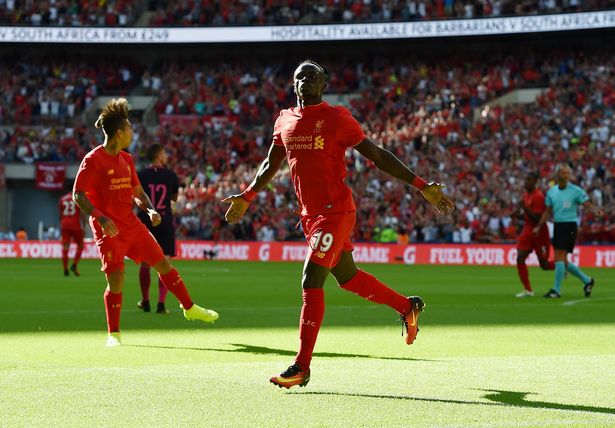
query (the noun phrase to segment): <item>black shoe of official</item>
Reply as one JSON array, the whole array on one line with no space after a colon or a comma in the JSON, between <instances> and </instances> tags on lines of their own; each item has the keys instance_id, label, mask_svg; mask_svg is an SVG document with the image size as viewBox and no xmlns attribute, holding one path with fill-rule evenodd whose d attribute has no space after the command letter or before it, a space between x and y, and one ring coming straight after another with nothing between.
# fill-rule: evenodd
<instances>
[{"instance_id":1,"label":"black shoe of official","mask_svg":"<svg viewBox=\"0 0 615 428\"><path fill-rule=\"evenodd\" d=\"M139 300L137 303L137 307L145 312L150 312L151 310L150 306L150 302L147 300Z\"/></svg>"},{"instance_id":2,"label":"black shoe of official","mask_svg":"<svg viewBox=\"0 0 615 428\"><path fill-rule=\"evenodd\" d=\"M64 276L69 276L69 271L66 269L64 269Z\"/></svg>"},{"instance_id":3,"label":"black shoe of official","mask_svg":"<svg viewBox=\"0 0 615 428\"><path fill-rule=\"evenodd\" d=\"M542 297L549 298L559 298L562 296L556 290L552 289L551 289Z\"/></svg>"},{"instance_id":4,"label":"black shoe of official","mask_svg":"<svg viewBox=\"0 0 615 428\"><path fill-rule=\"evenodd\" d=\"M165 304L160 302L157 305L156 313L161 314L168 314L171 312L165 308Z\"/></svg>"},{"instance_id":5,"label":"black shoe of official","mask_svg":"<svg viewBox=\"0 0 615 428\"><path fill-rule=\"evenodd\" d=\"M584 288L584 294L587 299L591 295L595 282L594 278L590 278L590 282L584 285L583 290Z\"/></svg>"}]
</instances>

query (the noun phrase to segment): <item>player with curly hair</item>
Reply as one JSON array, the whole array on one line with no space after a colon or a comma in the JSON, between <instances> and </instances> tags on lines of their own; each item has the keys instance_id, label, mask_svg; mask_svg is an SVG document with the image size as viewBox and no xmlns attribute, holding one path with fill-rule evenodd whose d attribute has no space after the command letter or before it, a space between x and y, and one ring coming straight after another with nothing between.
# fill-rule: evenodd
<instances>
[{"instance_id":1,"label":"player with curly hair","mask_svg":"<svg viewBox=\"0 0 615 428\"><path fill-rule=\"evenodd\" d=\"M150 232L133 211L134 202L146 212L152 225L157 227L161 222L161 216L156 210L140 184L131 155L124 150L131 144L133 133L129 117L129 104L125 98L110 100L103 109L95 125L103 131L105 139L103 144L90 151L81 162L73 188L73 200L81 210L89 216L89 222L100 256L107 283L104 295L108 330L107 346L121 345L119 324L124 280L124 258L128 257L137 263L144 262L156 269L162 282L180 301L186 319L212 322L219 318L217 313L194 304L182 279Z\"/></svg>"}]
</instances>

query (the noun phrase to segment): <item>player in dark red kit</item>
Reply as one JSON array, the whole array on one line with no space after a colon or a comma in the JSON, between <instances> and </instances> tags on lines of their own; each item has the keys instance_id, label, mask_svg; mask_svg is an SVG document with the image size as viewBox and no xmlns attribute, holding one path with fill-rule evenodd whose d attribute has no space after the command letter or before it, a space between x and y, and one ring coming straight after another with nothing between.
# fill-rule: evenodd
<instances>
[{"instance_id":1,"label":"player in dark red kit","mask_svg":"<svg viewBox=\"0 0 615 428\"><path fill-rule=\"evenodd\" d=\"M525 289L517 294L516 297L530 297L534 295L529 276L526 260L530 253L534 251L538 258L540 266L543 270L555 270L554 262L548 260L551 243L547 226L543 225L537 235L533 233L533 229L537 224L546 208L545 203L545 196L541 190L536 187L539 178L539 174L531 172L526 176L524 186L525 190L521 204L521 208L524 214L524 226L522 231L517 240L517 269L519 277Z\"/></svg>"},{"instance_id":2,"label":"player in dark red kit","mask_svg":"<svg viewBox=\"0 0 615 428\"><path fill-rule=\"evenodd\" d=\"M408 169L397 157L387 150L381 148L364 135L360 125L345 107L332 106L322 100L322 94L327 85L325 70L315 62L305 60L294 72L294 90L297 96L297 107L282 110L274 125L273 138L267 157L261 164L254 180L242 194L230 196L222 201L231 204L225 216L228 223L237 223L245 213L251 201L273 177L286 157L300 206L304 233L309 246L302 277L303 301L299 330L300 348L294 363L285 372L271 378L271 382L281 387L304 386L309 382L311 358L324 314L324 298L323 285L330 272L342 288L373 302L387 305L399 313L407 330L406 343L412 344L418 332L417 318L424 305L422 298L415 296L407 297L398 293L364 271L357 269L352 254L353 247L350 238L355 222L355 206L350 188L345 184L346 171L345 160L346 150L351 147L373 162L379 169L419 189L427 200L440 212L448 212L454 209L454 204L442 192L443 186L437 183L428 183Z\"/></svg>"},{"instance_id":3,"label":"player in dark red kit","mask_svg":"<svg viewBox=\"0 0 615 428\"><path fill-rule=\"evenodd\" d=\"M128 119L129 106L125 98L110 100L105 106L96 123L96 128L102 128L105 138L104 143L87 153L79 167L73 190L73 199L82 211L90 216L89 221L100 255L107 282L107 287L104 294L108 331L107 346L121 345L119 324L124 280L124 258L128 257L137 263L144 262L156 269L162 282L179 299L186 319L212 322L219 318L217 313L194 304L178 272L173 267L152 235L133 212L134 201L147 212L149 219L154 226L160 224L161 217L142 188L136 173L132 156L123 150L129 146L133 136L131 123Z\"/></svg>"},{"instance_id":4,"label":"player in dark red kit","mask_svg":"<svg viewBox=\"0 0 615 428\"><path fill-rule=\"evenodd\" d=\"M141 171L138 175L141 185L147 194L154 207L161 216L161 223L153 227L145 211L140 210L138 214L139 219L144 223L161 247L165 256L169 260L176 255L174 218L172 213L171 204L177 200L179 185L178 175L166 167L168 155L163 146L159 144L153 144L147 148L147 155L150 165ZM149 290L151 281L149 264L143 262L140 267L139 278L142 298L136 305L145 312L150 312ZM158 284L159 296L156 312L163 314L169 313L165 306L165 301L168 290L159 278Z\"/></svg>"},{"instance_id":5,"label":"player in dark red kit","mask_svg":"<svg viewBox=\"0 0 615 428\"><path fill-rule=\"evenodd\" d=\"M68 254L71 242L75 242L77 247L73 261L69 269L77 276L80 276L78 269L78 264L81 258L84 247L84 217L72 198L72 193L67 193L60 198L58 206L59 211L62 249L62 260L64 273L65 277L69 275L68 260Z\"/></svg>"}]
</instances>

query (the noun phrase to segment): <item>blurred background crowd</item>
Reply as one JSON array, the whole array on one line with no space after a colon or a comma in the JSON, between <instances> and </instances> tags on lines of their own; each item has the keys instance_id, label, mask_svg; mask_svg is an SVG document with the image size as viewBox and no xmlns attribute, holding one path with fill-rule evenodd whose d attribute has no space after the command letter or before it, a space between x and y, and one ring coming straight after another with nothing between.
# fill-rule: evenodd
<instances>
[{"instance_id":1,"label":"blurred background crowd","mask_svg":"<svg viewBox=\"0 0 615 428\"><path fill-rule=\"evenodd\" d=\"M370 22L391 22L458 18L465 19L506 16L517 16L552 13L579 12L605 9L615 5L614 0L224 0L220 1L204 0L80 0L0 0L0 24L43 26L89 26L122 27L138 25L145 26L196 26L324 24Z\"/></svg>"}]
</instances>

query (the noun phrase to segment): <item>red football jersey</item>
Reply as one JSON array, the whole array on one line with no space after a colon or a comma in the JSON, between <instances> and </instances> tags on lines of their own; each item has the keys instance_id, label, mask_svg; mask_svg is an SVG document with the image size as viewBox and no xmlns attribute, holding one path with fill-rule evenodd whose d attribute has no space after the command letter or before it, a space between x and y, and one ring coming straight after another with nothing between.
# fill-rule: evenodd
<instances>
[{"instance_id":1,"label":"red football jersey","mask_svg":"<svg viewBox=\"0 0 615 428\"><path fill-rule=\"evenodd\" d=\"M80 165L75 181L74 190L85 192L92 205L113 221L119 229L131 228L140 225L140 221L133 212L134 199L133 188L140 185L132 157L129 153L123 151L116 155L107 154L102 145L87 153Z\"/></svg>"},{"instance_id":2,"label":"red football jersey","mask_svg":"<svg viewBox=\"0 0 615 428\"><path fill-rule=\"evenodd\" d=\"M60 226L61 230L82 230L80 218L81 213L79 209L72 199L72 193L67 193L60 198L58 206L60 218Z\"/></svg>"},{"instance_id":3,"label":"red football jersey","mask_svg":"<svg viewBox=\"0 0 615 428\"><path fill-rule=\"evenodd\" d=\"M540 216L544 212L545 208L545 197L543 193L540 189L536 188L531 193L525 192L523 196L523 202L526 207L528 207L531 212ZM524 226L524 230L530 230L534 228L537 223L533 221L533 220L524 213L524 218L525 222ZM548 230L546 224L542 226L544 230Z\"/></svg>"},{"instance_id":4,"label":"red football jersey","mask_svg":"<svg viewBox=\"0 0 615 428\"><path fill-rule=\"evenodd\" d=\"M294 186L301 208L301 214L310 216L325 213L352 211L356 209L350 188L345 183L346 174L345 155L346 149L356 145L366 138L360 125L346 108L341 106L332 106L325 102L314 106L298 107L282 110L274 125L273 143L285 147L287 157Z\"/></svg>"}]
</instances>

